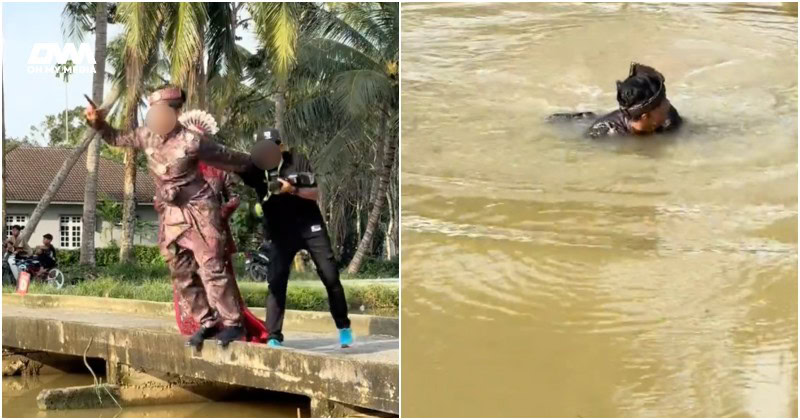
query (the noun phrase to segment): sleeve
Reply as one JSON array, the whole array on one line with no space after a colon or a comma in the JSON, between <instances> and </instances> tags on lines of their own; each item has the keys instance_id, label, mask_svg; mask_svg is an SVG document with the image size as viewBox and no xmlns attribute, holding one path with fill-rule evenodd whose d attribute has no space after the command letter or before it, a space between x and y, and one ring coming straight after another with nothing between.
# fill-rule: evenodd
<instances>
[{"instance_id":1,"label":"sleeve","mask_svg":"<svg viewBox=\"0 0 800 420\"><path fill-rule=\"evenodd\" d=\"M251 163L244 170L236 172L236 173L242 180L244 184L252 188L257 188L258 185L265 183L266 179L266 174L262 171L258 169L255 165Z\"/></svg>"},{"instance_id":2,"label":"sleeve","mask_svg":"<svg viewBox=\"0 0 800 420\"><path fill-rule=\"evenodd\" d=\"M245 169L236 173L242 180L244 184L254 189L259 196L262 197L267 195L268 189L267 181L265 172L257 167L253 163L249 163Z\"/></svg>"},{"instance_id":3,"label":"sleeve","mask_svg":"<svg viewBox=\"0 0 800 420\"><path fill-rule=\"evenodd\" d=\"M52 256L54 260L55 259L57 258L57 252L55 247L51 245Z\"/></svg>"},{"instance_id":4,"label":"sleeve","mask_svg":"<svg viewBox=\"0 0 800 420\"><path fill-rule=\"evenodd\" d=\"M199 135L198 158L210 165L223 170L228 171L237 172L245 170L250 163L250 155L248 154L232 150L225 147L215 141L211 138L197 134Z\"/></svg>"},{"instance_id":5,"label":"sleeve","mask_svg":"<svg viewBox=\"0 0 800 420\"><path fill-rule=\"evenodd\" d=\"M97 130L100 135L106 143L112 146L119 147L139 148L141 143L139 139L143 136L145 128L143 127L138 127L132 131L122 132L116 129L106 122L104 121L101 126Z\"/></svg>"},{"instance_id":6,"label":"sleeve","mask_svg":"<svg viewBox=\"0 0 800 420\"><path fill-rule=\"evenodd\" d=\"M558 113L550 115L546 119L547 122L551 122L574 121L580 120L593 119L597 118L596 114L592 112L577 112L573 113Z\"/></svg>"}]
</instances>

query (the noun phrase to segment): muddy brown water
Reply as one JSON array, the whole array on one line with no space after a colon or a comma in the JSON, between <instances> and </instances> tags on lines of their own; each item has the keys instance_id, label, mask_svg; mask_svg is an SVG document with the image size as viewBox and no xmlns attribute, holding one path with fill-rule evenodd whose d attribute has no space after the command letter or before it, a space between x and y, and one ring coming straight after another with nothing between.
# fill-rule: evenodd
<instances>
[{"instance_id":1,"label":"muddy brown water","mask_svg":"<svg viewBox=\"0 0 800 420\"><path fill-rule=\"evenodd\" d=\"M756 4L671 5L661 4L472 4L404 4L402 31L402 415L407 416L797 416L797 6ZM610 111L615 105L614 81L625 77L632 60L655 66L666 75L668 96L688 123L676 136L594 142L582 139L579 127L550 126L541 121L549 113L574 110Z\"/></svg>"},{"instance_id":2,"label":"muddy brown water","mask_svg":"<svg viewBox=\"0 0 800 420\"><path fill-rule=\"evenodd\" d=\"M308 401L301 397L270 393L264 393L259 397L253 393L242 401L195 403L145 406L120 409L101 409L42 411L37 408L36 397L43 389L89 385L93 383L92 376L87 374L54 374L35 377L4 377L2 381L2 414L4 418L29 417L42 417L63 418L67 417L88 418L138 417L169 418L251 418L272 417L295 418L299 408L303 416L308 416Z\"/></svg>"}]
</instances>

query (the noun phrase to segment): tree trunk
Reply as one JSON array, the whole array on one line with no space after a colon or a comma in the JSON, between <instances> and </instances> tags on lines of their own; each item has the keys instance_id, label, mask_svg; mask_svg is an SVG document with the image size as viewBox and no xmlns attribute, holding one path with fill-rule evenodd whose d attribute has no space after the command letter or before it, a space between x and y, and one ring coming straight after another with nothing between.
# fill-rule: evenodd
<instances>
[{"instance_id":1,"label":"tree trunk","mask_svg":"<svg viewBox=\"0 0 800 420\"><path fill-rule=\"evenodd\" d=\"M62 166L31 215L30 219L23 230L20 234L23 243L27 243L46 209L54 196L58 191L83 152L84 152L96 134L96 131L89 129L85 138L81 144L74 150L72 154L62 165Z\"/></svg>"},{"instance_id":2,"label":"tree trunk","mask_svg":"<svg viewBox=\"0 0 800 420\"><path fill-rule=\"evenodd\" d=\"M361 198L359 197L356 204L356 234L357 238L362 238L362 222L361 224L362 209ZM373 185L377 186L377 179L373 181Z\"/></svg>"},{"instance_id":3,"label":"tree trunk","mask_svg":"<svg viewBox=\"0 0 800 420\"><path fill-rule=\"evenodd\" d=\"M373 187L370 198L370 202L371 208L364 233L353 258L348 267L347 271L350 275L358 272L363 261L367 254L371 249L375 231L378 225L384 204L386 202L385 197L391 175L397 147L394 134L387 134L387 120L385 117L382 122L383 139L383 156L378 175L378 182Z\"/></svg>"},{"instance_id":4,"label":"tree trunk","mask_svg":"<svg viewBox=\"0 0 800 420\"><path fill-rule=\"evenodd\" d=\"M88 147L86 160L87 176L85 185L83 209L80 263L94 266L96 262L95 255L95 243L97 192L97 185L101 139L94 139ZM107 34L107 21L106 2L97 2L95 20L96 26L95 63L95 71L93 78L92 98L95 103L100 105L103 101Z\"/></svg>"},{"instance_id":5,"label":"tree trunk","mask_svg":"<svg viewBox=\"0 0 800 420\"><path fill-rule=\"evenodd\" d=\"M397 254L397 247L396 238L394 234L396 230L396 224L397 224L395 211L391 197L391 195L387 193L386 197L387 203L387 208L389 212L389 221L386 232L385 239L386 248L385 252L386 260L393 260Z\"/></svg>"},{"instance_id":6,"label":"tree trunk","mask_svg":"<svg viewBox=\"0 0 800 420\"><path fill-rule=\"evenodd\" d=\"M122 237L120 243L120 263L134 263L134 258L133 247L135 231L136 204L135 197L135 185L137 168L136 164L137 156L137 150L133 148L126 148L125 153L124 186L123 193ZM128 120L128 130L134 130L137 126L137 104L135 101L130 107Z\"/></svg>"},{"instance_id":7,"label":"tree trunk","mask_svg":"<svg viewBox=\"0 0 800 420\"><path fill-rule=\"evenodd\" d=\"M285 131L285 124L286 100L285 96L287 83L285 79L281 78L278 83L278 91L273 96L273 100L275 103L275 127L278 131L283 143L288 145L289 143L287 134Z\"/></svg>"},{"instance_id":8,"label":"tree trunk","mask_svg":"<svg viewBox=\"0 0 800 420\"><path fill-rule=\"evenodd\" d=\"M6 214L6 158L8 151L6 148L5 119L3 115L2 122L2 195L2 217L3 235L5 236ZM5 90L4 86L3 69L0 67L0 82L2 85L2 99L2 108L5 116L5 109L6 111L4 97ZM2 237L4 241L5 237Z\"/></svg>"},{"instance_id":9,"label":"tree trunk","mask_svg":"<svg viewBox=\"0 0 800 420\"><path fill-rule=\"evenodd\" d=\"M206 110L206 103L207 77L203 58L205 50L201 49L200 54L197 61L199 75L198 76L197 84L198 84L197 92L198 98L198 109Z\"/></svg>"},{"instance_id":10,"label":"tree trunk","mask_svg":"<svg viewBox=\"0 0 800 420\"><path fill-rule=\"evenodd\" d=\"M65 137L65 144L69 144L69 126L67 120L68 97L68 84L65 80L65 109L64 113Z\"/></svg>"}]
</instances>

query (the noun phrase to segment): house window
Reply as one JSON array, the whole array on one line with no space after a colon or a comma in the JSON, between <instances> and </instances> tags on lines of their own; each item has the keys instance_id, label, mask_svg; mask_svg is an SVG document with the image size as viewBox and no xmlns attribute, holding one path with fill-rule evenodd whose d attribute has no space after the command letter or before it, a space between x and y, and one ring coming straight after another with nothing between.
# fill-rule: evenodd
<instances>
[{"instance_id":1,"label":"house window","mask_svg":"<svg viewBox=\"0 0 800 420\"><path fill-rule=\"evenodd\" d=\"M19 225L24 228L28 220L28 216L24 215L6 215L5 232L5 239L11 235L11 227L15 225Z\"/></svg>"},{"instance_id":2,"label":"house window","mask_svg":"<svg viewBox=\"0 0 800 420\"><path fill-rule=\"evenodd\" d=\"M80 248L81 242L81 235L82 227L81 216L60 216L60 234L59 243L61 248L70 249L75 249Z\"/></svg>"}]
</instances>

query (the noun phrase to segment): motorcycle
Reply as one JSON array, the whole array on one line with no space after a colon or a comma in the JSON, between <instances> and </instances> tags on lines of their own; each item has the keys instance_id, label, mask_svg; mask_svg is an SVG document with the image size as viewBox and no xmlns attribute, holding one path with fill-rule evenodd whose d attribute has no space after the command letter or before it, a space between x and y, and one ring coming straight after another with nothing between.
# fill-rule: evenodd
<instances>
[{"instance_id":1,"label":"motorcycle","mask_svg":"<svg viewBox=\"0 0 800 420\"><path fill-rule=\"evenodd\" d=\"M8 260L11 255L7 252L3 253L2 270L2 285L9 285L16 286L17 279L12 270Z\"/></svg>"},{"instance_id":2,"label":"motorcycle","mask_svg":"<svg viewBox=\"0 0 800 420\"><path fill-rule=\"evenodd\" d=\"M14 261L19 273L25 272L28 273L31 279L37 278L46 281L49 285L59 289L63 287L65 279L63 272L54 267L48 270L43 267L39 259L35 256L27 257L18 255ZM14 273L10 266L9 259L10 255L7 251L3 257L3 283L13 284L16 285L19 279Z\"/></svg>"},{"instance_id":3,"label":"motorcycle","mask_svg":"<svg viewBox=\"0 0 800 420\"><path fill-rule=\"evenodd\" d=\"M268 276L270 259L270 244L265 243L255 251L246 252L245 269L246 273L254 280L260 282L265 282L268 280Z\"/></svg>"}]
</instances>

